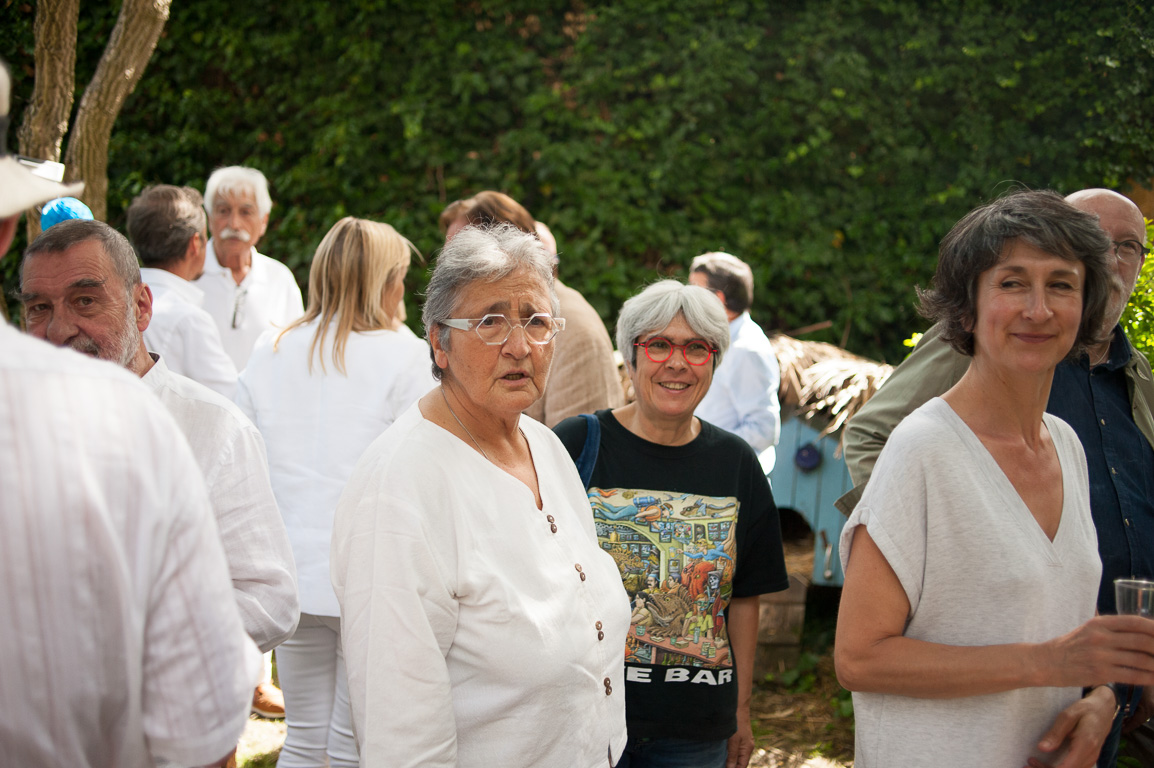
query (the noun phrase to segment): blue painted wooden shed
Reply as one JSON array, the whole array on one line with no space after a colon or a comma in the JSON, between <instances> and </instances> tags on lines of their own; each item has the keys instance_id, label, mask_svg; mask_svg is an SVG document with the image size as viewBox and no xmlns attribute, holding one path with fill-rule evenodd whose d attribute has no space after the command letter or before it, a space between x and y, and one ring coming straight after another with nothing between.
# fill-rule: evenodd
<instances>
[{"instance_id":1,"label":"blue painted wooden shed","mask_svg":"<svg viewBox=\"0 0 1154 768\"><path fill-rule=\"evenodd\" d=\"M834 435L823 436L801 418L794 416L783 422L777 450L777 461L770 475L774 498L778 508L793 510L801 515L814 533L814 563L811 578L813 585L841 586L844 579L838 555L838 540L845 517L833 503L853 486L847 467L838 450L838 437Z\"/></svg>"},{"instance_id":2,"label":"blue painted wooden shed","mask_svg":"<svg viewBox=\"0 0 1154 768\"><path fill-rule=\"evenodd\" d=\"M769 475L777 507L797 512L814 532L814 562L811 577L813 585L842 586L843 576L839 557L838 542L845 517L833 504L837 499L852 488L852 482L840 449L841 426L876 390L892 371L892 367L856 356L831 344L803 341L778 333L772 340L782 373L781 389L782 423L775 464Z\"/></svg>"}]
</instances>

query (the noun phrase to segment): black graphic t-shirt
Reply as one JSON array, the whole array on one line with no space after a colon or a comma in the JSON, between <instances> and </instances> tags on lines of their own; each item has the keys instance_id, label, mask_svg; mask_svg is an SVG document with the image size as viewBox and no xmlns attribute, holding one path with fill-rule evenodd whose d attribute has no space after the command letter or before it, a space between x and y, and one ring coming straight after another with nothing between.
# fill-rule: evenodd
<instances>
[{"instance_id":1,"label":"black graphic t-shirt","mask_svg":"<svg viewBox=\"0 0 1154 768\"><path fill-rule=\"evenodd\" d=\"M607 409L596 413L601 429L600 447L588 490L599 543L615 560L632 604L632 621L626 644L626 713L630 737L726 739L736 731L737 684L727 630L726 609L732 597L748 597L786 589L789 585L783 557L778 513L757 456L743 439L703 421L699 437L684 446L665 446L647 441L625 429ZM580 454L587 434L584 420L574 416L553 428L575 460Z\"/></svg>"}]
</instances>

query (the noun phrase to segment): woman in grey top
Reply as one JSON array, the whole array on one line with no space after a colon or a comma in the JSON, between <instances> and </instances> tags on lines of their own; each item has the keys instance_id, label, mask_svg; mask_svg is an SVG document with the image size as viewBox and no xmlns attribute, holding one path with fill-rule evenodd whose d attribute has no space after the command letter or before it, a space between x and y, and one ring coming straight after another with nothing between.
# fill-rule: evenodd
<instances>
[{"instance_id":1,"label":"woman in grey top","mask_svg":"<svg viewBox=\"0 0 1154 768\"><path fill-rule=\"evenodd\" d=\"M944 338L973 361L959 384L910 415L892 434L862 498L843 530L841 551L846 575L834 655L840 682L854 692L858 767L903 765L970 766L1093 766L1117 708L1107 682L1154 684L1154 622L1130 616L1093 617L1100 567L1090 512L1085 460L1077 437L1065 422L1044 414L1055 365L1095 341L1113 282L1107 267L1110 244L1094 217L1073 208L1052 192L1020 192L983 206L964 217L943 240L933 289L921 293L922 312L945 326Z\"/></svg>"}]
</instances>

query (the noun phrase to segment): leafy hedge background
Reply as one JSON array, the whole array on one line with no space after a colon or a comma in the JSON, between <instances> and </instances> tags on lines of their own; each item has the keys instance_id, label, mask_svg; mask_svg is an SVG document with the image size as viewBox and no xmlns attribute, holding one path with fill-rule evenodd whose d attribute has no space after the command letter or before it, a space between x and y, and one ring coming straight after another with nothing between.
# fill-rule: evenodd
<instances>
[{"instance_id":1,"label":"leafy hedge background","mask_svg":"<svg viewBox=\"0 0 1154 768\"><path fill-rule=\"evenodd\" d=\"M258 167L270 178L275 206L262 251L286 261L304 284L311 255L326 230L346 213L388 221L432 258L441 241L435 222L445 203L487 188L505 190L553 228L562 251L561 278L584 293L610 324L623 300L659 275L683 276L690 258L706 250L728 250L753 264L758 284L754 317L768 329L792 330L829 320L832 327L810 335L892 363L903 355L901 340L924 325L913 310L913 285L929 281L940 238L965 211L1018 185L1072 190L1154 178L1154 11L1148 2L850 0L763 2L708 0L499 0L388 2L174 0L170 22L143 79L115 126L110 154L109 222L120 227L127 202L151 182L202 185L212 168L237 162ZM0 9L0 48L17 73L14 126L31 91L33 6L11 1ZM115 18L116 6L82 6L77 88L87 84ZM410 273L411 290L419 292L427 277L419 267ZM6 287L11 288L15 258L4 260Z\"/></svg>"}]
</instances>

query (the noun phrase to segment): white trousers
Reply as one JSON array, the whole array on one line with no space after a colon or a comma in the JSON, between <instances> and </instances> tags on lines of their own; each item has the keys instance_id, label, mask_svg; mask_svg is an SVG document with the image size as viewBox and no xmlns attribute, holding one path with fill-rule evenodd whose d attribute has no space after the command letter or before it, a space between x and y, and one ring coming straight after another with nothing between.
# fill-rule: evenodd
<instances>
[{"instance_id":1,"label":"white trousers","mask_svg":"<svg viewBox=\"0 0 1154 768\"><path fill-rule=\"evenodd\" d=\"M285 700L286 739L277 763L278 768L321 768L327 765L333 768L357 768L359 761L352 725L345 663L340 638L340 618L302 614L295 634L276 649L278 677Z\"/></svg>"}]
</instances>

